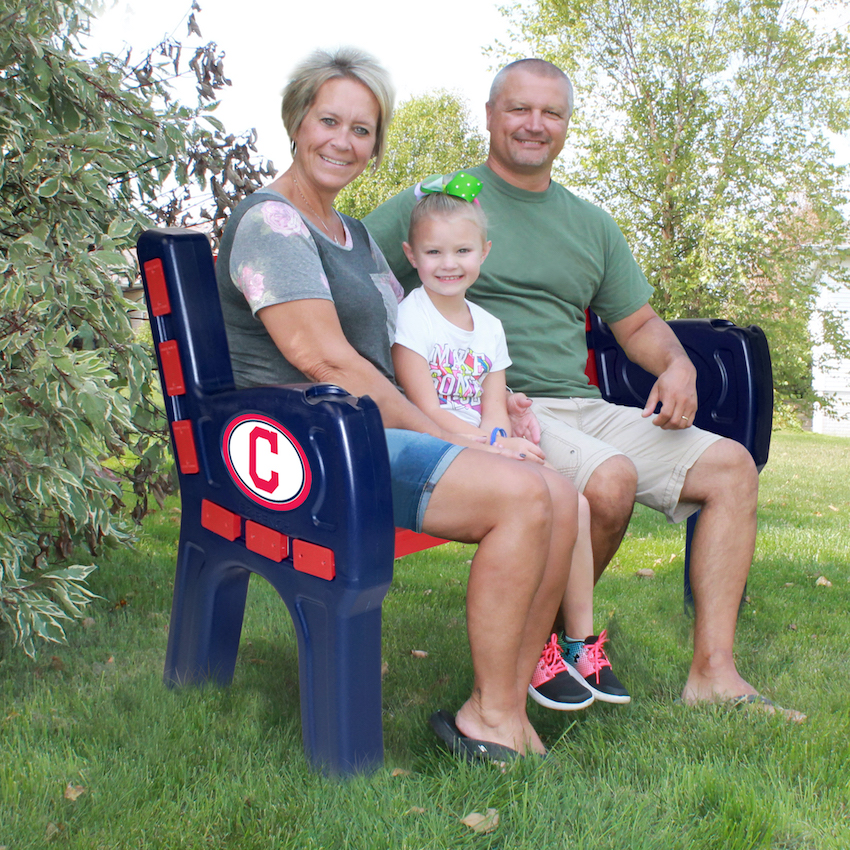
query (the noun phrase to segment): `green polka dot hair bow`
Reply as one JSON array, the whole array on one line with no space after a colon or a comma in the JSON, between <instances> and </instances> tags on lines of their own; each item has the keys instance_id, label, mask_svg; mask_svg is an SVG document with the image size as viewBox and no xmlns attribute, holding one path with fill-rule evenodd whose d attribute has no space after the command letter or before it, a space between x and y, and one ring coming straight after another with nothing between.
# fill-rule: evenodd
<instances>
[{"instance_id":1,"label":"green polka dot hair bow","mask_svg":"<svg viewBox=\"0 0 850 850\"><path fill-rule=\"evenodd\" d=\"M474 203L483 186L481 181L463 171L459 171L452 174L446 175L434 174L421 181L415 188L416 197L421 199L425 194L440 193L451 195Z\"/></svg>"}]
</instances>

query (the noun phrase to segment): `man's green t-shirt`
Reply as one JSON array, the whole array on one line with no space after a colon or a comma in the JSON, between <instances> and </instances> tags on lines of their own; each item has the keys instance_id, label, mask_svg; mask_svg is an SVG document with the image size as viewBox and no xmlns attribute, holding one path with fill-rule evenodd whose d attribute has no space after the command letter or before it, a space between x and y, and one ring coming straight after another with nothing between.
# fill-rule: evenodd
<instances>
[{"instance_id":1,"label":"man's green t-shirt","mask_svg":"<svg viewBox=\"0 0 850 850\"><path fill-rule=\"evenodd\" d=\"M465 170L485 183L478 199L487 216L492 249L481 269L479 280L467 291L467 297L502 320L513 365L506 371L509 387L533 397L599 397L599 391L589 384L584 373L587 359L584 310L589 306L607 323L623 319L647 303L653 290L638 266L618 226L607 213L553 181L545 192L532 192L515 188L484 165ZM418 277L402 252L402 242L406 240L410 212L416 201L412 187L381 205L363 220L406 292L419 285Z\"/></svg>"}]
</instances>

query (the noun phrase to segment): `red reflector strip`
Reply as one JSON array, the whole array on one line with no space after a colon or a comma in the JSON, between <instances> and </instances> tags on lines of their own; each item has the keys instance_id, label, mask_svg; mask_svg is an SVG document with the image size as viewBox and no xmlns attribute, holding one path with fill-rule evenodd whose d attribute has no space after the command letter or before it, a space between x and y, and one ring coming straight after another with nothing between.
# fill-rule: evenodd
<instances>
[{"instance_id":1,"label":"red reflector strip","mask_svg":"<svg viewBox=\"0 0 850 850\"><path fill-rule=\"evenodd\" d=\"M245 534L246 548L278 563L288 556L289 546L289 540L287 536L279 532L249 520L246 523Z\"/></svg>"},{"instance_id":2,"label":"red reflector strip","mask_svg":"<svg viewBox=\"0 0 850 850\"><path fill-rule=\"evenodd\" d=\"M588 359L586 364L585 373L588 379L590 385L599 387L599 382L595 356L595 352L593 349L589 349L588 354Z\"/></svg>"},{"instance_id":3,"label":"red reflector strip","mask_svg":"<svg viewBox=\"0 0 850 850\"><path fill-rule=\"evenodd\" d=\"M146 262L144 268L151 313L155 316L160 316L170 313L171 309L161 259L154 259Z\"/></svg>"},{"instance_id":4,"label":"red reflector strip","mask_svg":"<svg viewBox=\"0 0 850 850\"><path fill-rule=\"evenodd\" d=\"M199 473L199 467L191 420L179 420L172 424L174 443L180 471L185 474Z\"/></svg>"},{"instance_id":5,"label":"red reflector strip","mask_svg":"<svg viewBox=\"0 0 850 850\"><path fill-rule=\"evenodd\" d=\"M332 550L305 541L294 539L292 543L293 553L293 564L296 570L327 580L332 580L335 576L334 554Z\"/></svg>"},{"instance_id":6,"label":"red reflector strip","mask_svg":"<svg viewBox=\"0 0 850 850\"><path fill-rule=\"evenodd\" d=\"M208 530L231 541L235 540L241 534L241 519L239 515L235 514L216 504L204 499L202 505L201 525Z\"/></svg>"},{"instance_id":7,"label":"red reflector strip","mask_svg":"<svg viewBox=\"0 0 850 850\"><path fill-rule=\"evenodd\" d=\"M422 533L418 533L408 529L397 528L395 534L394 558L399 558L417 552L441 545L450 541Z\"/></svg>"},{"instance_id":8,"label":"red reflector strip","mask_svg":"<svg viewBox=\"0 0 850 850\"><path fill-rule=\"evenodd\" d=\"M161 361L166 393L170 396L184 395L186 391L179 351L176 340L169 340L159 344L159 352Z\"/></svg>"}]
</instances>

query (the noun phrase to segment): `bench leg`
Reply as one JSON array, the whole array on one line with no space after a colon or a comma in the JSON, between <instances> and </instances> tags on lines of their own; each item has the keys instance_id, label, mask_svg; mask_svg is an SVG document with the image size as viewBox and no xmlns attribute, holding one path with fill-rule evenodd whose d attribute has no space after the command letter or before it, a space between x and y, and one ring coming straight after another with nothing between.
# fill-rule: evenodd
<instances>
[{"instance_id":1,"label":"bench leg","mask_svg":"<svg viewBox=\"0 0 850 850\"><path fill-rule=\"evenodd\" d=\"M687 518L686 526L686 538L685 553L684 576L684 608L685 614L689 614L693 612L694 603L690 581L690 563L692 542L697 520L700 512L698 511Z\"/></svg>"},{"instance_id":2,"label":"bench leg","mask_svg":"<svg viewBox=\"0 0 850 850\"><path fill-rule=\"evenodd\" d=\"M211 681L224 685L232 680L241 632L250 574L247 570L237 567L224 568L217 565L209 554L193 543L181 540L176 573L164 677L167 685L178 685Z\"/></svg>"},{"instance_id":3,"label":"bench leg","mask_svg":"<svg viewBox=\"0 0 850 850\"><path fill-rule=\"evenodd\" d=\"M295 601L295 614L293 618L298 636L302 730L306 756L313 766L331 774L350 774L368 772L382 766L383 748L381 705L381 604L354 615L347 612L345 603L340 599L329 612L328 606L318 600L301 597Z\"/></svg>"}]
</instances>

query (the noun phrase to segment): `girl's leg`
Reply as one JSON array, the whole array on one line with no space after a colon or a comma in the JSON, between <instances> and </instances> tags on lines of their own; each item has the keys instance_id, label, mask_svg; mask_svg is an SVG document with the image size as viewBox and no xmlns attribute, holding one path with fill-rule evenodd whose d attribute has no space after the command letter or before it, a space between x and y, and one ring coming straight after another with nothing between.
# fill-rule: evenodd
<instances>
[{"instance_id":1,"label":"girl's leg","mask_svg":"<svg viewBox=\"0 0 850 850\"><path fill-rule=\"evenodd\" d=\"M594 570L590 531L590 511L587 499L579 494L578 521L578 536L574 550L569 578L561 608L565 634L573 638L583 639L593 634L593 604Z\"/></svg>"},{"instance_id":2,"label":"girl's leg","mask_svg":"<svg viewBox=\"0 0 850 850\"><path fill-rule=\"evenodd\" d=\"M630 702L628 691L614 674L604 648L607 637L607 630L598 634L594 631L593 614L594 570L590 530L590 510L588 501L581 495L579 501L579 533L574 552L569 579L561 608L564 624L563 659L572 665L596 700L612 703L623 704ZM596 638L589 643L586 639Z\"/></svg>"}]
</instances>

